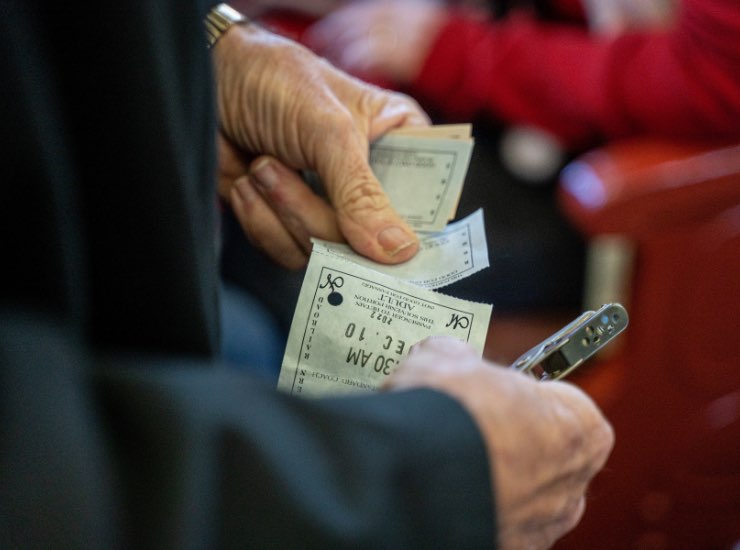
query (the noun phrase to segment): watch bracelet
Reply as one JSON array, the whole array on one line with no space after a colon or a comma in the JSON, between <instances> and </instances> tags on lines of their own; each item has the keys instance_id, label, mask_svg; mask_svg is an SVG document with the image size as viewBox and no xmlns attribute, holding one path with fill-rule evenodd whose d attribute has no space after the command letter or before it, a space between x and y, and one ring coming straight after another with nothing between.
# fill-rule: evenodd
<instances>
[{"instance_id":1,"label":"watch bracelet","mask_svg":"<svg viewBox=\"0 0 740 550\"><path fill-rule=\"evenodd\" d=\"M249 22L248 18L225 3L219 3L210 10L206 15L204 22L206 33L207 45L210 50L223 34L234 25Z\"/></svg>"}]
</instances>

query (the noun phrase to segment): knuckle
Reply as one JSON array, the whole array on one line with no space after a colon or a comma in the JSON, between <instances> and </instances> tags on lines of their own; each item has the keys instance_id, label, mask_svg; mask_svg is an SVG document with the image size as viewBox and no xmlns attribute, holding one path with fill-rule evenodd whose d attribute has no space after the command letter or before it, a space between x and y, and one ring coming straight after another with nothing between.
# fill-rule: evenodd
<instances>
[{"instance_id":1,"label":"knuckle","mask_svg":"<svg viewBox=\"0 0 740 550\"><path fill-rule=\"evenodd\" d=\"M610 423L604 419L601 423L595 441L596 462L599 466L605 463L614 446L615 440L614 430Z\"/></svg>"},{"instance_id":2,"label":"knuckle","mask_svg":"<svg viewBox=\"0 0 740 550\"><path fill-rule=\"evenodd\" d=\"M401 92L392 92L392 100L413 110L422 111L421 107L417 100L412 97L411 96Z\"/></svg>"},{"instance_id":3,"label":"knuckle","mask_svg":"<svg viewBox=\"0 0 740 550\"><path fill-rule=\"evenodd\" d=\"M570 499L566 504L561 515L561 525L560 527L563 534L568 532L575 528L581 520L585 511L585 499L582 495L574 499Z\"/></svg>"},{"instance_id":4,"label":"knuckle","mask_svg":"<svg viewBox=\"0 0 740 550\"><path fill-rule=\"evenodd\" d=\"M388 207L390 203L387 197L380 186L376 183L367 179L356 179L352 184L346 185L340 190L337 202L337 206L349 214L381 211Z\"/></svg>"},{"instance_id":5,"label":"knuckle","mask_svg":"<svg viewBox=\"0 0 740 550\"><path fill-rule=\"evenodd\" d=\"M326 150L335 149L338 153L350 145L357 145L357 135L359 131L357 123L349 109L333 98L327 98L326 103L318 108L311 108L304 118L312 123L307 125L310 137L308 141L312 144L313 157L320 160L326 155Z\"/></svg>"},{"instance_id":6,"label":"knuckle","mask_svg":"<svg viewBox=\"0 0 740 550\"><path fill-rule=\"evenodd\" d=\"M329 135L323 135L319 136L321 141L332 140L340 147L344 146L355 141L358 130L357 124L351 113L345 108L335 110L335 111L328 115L329 130Z\"/></svg>"}]
</instances>

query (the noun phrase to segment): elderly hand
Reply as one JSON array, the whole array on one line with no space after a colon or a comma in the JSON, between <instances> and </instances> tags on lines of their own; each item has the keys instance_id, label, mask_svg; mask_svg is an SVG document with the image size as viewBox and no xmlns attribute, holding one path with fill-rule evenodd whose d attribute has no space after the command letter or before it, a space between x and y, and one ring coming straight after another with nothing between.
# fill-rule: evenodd
<instances>
[{"instance_id":1,"label":"elderly hand","mask_svg":"<svg viewBox=\"0 0 740 550\"><path fill-rule=\"evenodd\" d=\"M478 425L489 454L496 497L499 544L502 549L547 548L577 524L584 510L586 488L593 476L602 468L613 446L613 431L592 401L576 387L562 382L542 382L510 369L500 368L479 358L469 345L447 337L433 337L416 345L387 383L388 389L428 387L447 393L462 402Z\"/></svg>"},{"instance_id":2,"label":"elderly hand","mask_svg":"<svg viewBox=\"0 0 740 550\"><path fill-rule=\"evenodd\" d=\"M294 267L304 264L310 247L309 235L337 240L340 233L358 253L384 263L396 263L407 260L417 252L418 244L415 233L394 211L368 164L369 142L394 127L428 124L428 118L412 99L365 84L341 72L300 45L253 25L232 27L215 45L213 54L216 75L218 112L222 135L219 139L220 163L219 193L232 204L249 237L282 264ZM325 187L333 209L309 191L294 171L302 169L316 170ZM250 155L264 155L249 166Z\"/></svg>"},{"instance_id":3,"label":"elderly hand","mask_svg":"<svg viewBox=\"0 0 740 550\"><path fill-rule=\"evenodd\" d=\"M350 3L329 14L311 27L306 35L306 42L315 51L343 69L351 73L389 80L397 84L407 84L420 72L438 33L447 19L447 10L443 4L427 0L379 0Z\"/></svg>"}]
</instances>

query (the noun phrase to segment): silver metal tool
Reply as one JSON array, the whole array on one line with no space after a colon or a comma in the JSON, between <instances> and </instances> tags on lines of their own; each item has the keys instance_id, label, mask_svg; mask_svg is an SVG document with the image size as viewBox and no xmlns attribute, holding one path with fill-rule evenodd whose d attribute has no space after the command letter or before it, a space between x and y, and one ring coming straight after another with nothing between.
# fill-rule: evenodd
<instances>
[{"instance_id":1,"label":"silver metal tool","mask_svg":"<svg viewBox=\"0 0 740 550\"><path fill-rule=\"evenodd\" d=\"M541 381L562 379L612 340L628 326L628 314L624 307L617 303L611 303L603 306L596 311L586 311L573 321L545 340L525 353L510 366L531 375Z\"/></svg>"}]
</instances>

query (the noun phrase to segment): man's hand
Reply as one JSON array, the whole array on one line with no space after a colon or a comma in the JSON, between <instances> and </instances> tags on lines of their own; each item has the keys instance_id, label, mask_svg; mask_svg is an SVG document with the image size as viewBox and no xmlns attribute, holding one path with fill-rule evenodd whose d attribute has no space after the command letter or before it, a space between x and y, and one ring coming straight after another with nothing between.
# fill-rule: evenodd
<instances>
[{"instance_id":1,"label":"man's hand","mask_svg":"<svg viewBox=\"0 0 740 550\"><path fill-rule=\"evenodd\" d=\"M311 236L340 243L343 239L337 224L335 213L328 203L314 193L297 173L270 156L261 156L247 163L239 151L219 134L219 194L230 203L233 211L250 242L267 253L275 262L289 269L298 269L304 266L311 251Z\"/></svg>"},{"instance_id":2,"label":"man's hand","mask_svg":"<svg viewBox=\"0 0 740 550\"><path fill-rule=\"evenodd\" d=\"M416 387L428 387L447 393L462 402L478 425L488 450L496 499L500 547L504 549L547 548L577 524L584 510L586 488L593 476L602 468L613 446L613 431L593 402L575 386L559 382L539 382L514 370L498 367L481 359L469 345L447 337L433 337L416 345L396 372L388 380L387 389L406 389Z\"/></svg>"},{"instance_id":3,"label":"man's hand","mask_svg":"<svg viewBox=\"0 0 740 550\"><path fill-rule=\"evenodd\" d=\"M404 95L385 91L358 81L336 69L301 46L253 25L231 28L214 47L218 112L222 135L220 139L220 194L225 200L242 199L234 203L239 218L253 241L268 247L266 251L286 265L297 266L299 257L310 249L307 234L336 239L339 233L360 253L382 263L399 263L416 254L418 245L415 233L394 211L368 164L369 142L394 127L428 124L428 118L413 100ZM294 170L315 169L325 187L333 209L320 206L318 197L309 198L308 188L303 189ZM270 155L257 160L247 170L250 155ZM239 180L234 193L228 183L247 173L248 177ZM272 210L261 217L253 214L267 206ZM279 233L280 245L270 237ZM295 242L286 248L288 236Z\"/></svg>"}]
</instances>

